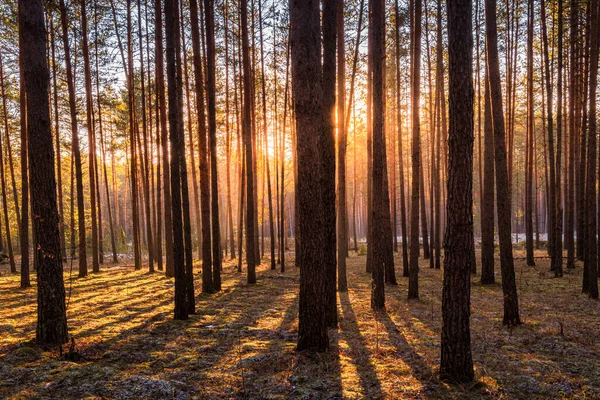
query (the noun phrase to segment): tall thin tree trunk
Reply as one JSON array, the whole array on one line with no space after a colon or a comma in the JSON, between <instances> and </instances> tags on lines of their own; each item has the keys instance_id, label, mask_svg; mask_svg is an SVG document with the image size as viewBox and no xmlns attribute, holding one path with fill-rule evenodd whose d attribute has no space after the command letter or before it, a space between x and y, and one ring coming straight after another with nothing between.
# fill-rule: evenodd
<instances>
[{"instance_id":1,"label":"tall thin tree trunk","mask_svg":"<svg viewBox=\"0 0 600 400\"><path fill-rule=\"evenodd\" d=\"M404 160L403 141L402 128L403 124L402 120L401 101L401 82L400 59L401 44L400 41L400 16L398 0L395 0L395 41L396 63L396 97L397 109L396 113L398 142L399 185L400 197L400 217L402 237L402 249L403 277L409 277L408 237L407 232L406 207L404 169Z\"/></svg>"},{"instance_id":2,"label":"tall thin tree trunk","mask_svg":"<svg viewBox=\"0 0 600 400\"><path fill-rule=\"evenodd\" d=\"M99 263L98 222L98 206L97 206L99 194L97 192L95 168L96 159L95 152L95 127L93 113L93 97L92 88L91 69L89 55L87 14L86 7L86 0L81 0L81 17L82 39L82 48L84 63L84 74L86 98L86 115L88 139L88 164L89 174L90 202L91 208L90 213L91 217L92 255L92 272L99 272Z\"/></svg>"},{"instance_id":3,"label":"tall thin tree trunk","mask_svg":"<svg viewBox=\"0 0 600 400\"><path fill-rule=\"evenodd\" d=\"M24 76L24 71L25 67L23 61L26 55L23 54L25 46L23 35L23 29L19 29L19 76L20 90L19 95L20 117L20 131L21 135L20 140L21 148L20 152L21 174L21 219L17 222L20 226L21 277L21 287L25 288L30 286L29 277L29 270L30 266L29 257L29 190L28 153L27 98ZM19 11L22 7L22 2L19 2ZM13 158L9 153L9 158Z\"/></svg>"},{"instance_id":4,"label":"tall thin tree trunk","mask_svg":"<svg viewBox=\"0 0 600 400\"><path fill-rule=\"evenodd\" d=\"M534 114L533 77L533 53L534 7L533 0L528 0L528 18L527 41L527 114L526 161L525 165L526 169L525 193L526 201L525 213L526 223L526 257L527 265L531 266L535 266L534 254L533 231L533 165L535 161L533 158L534 138L535 133Z\"/></svg>"},{"instance_id":5,"label":"tall thin tree trunk","mask_svg":"<svg viewBox=\"0 0 600 400\"><path fill-rule=\"evenodd\" d=\"M69 102L71 122L73 156L74 156L77 197L78 233L79 277L85 277L87 273L86 238L85 214L84 203L82 164L79 144L75 88L74 76L72 71L68 31L68 19L64 0L60 0L60 6L62 30L69 97Z\"/></svg>"},{"instance_id":6,"label":"tall thin tree trunk","mask_svg":"<svg viewBox=\"0 0 600 400\"><path fill-rule=\"evenodd\" d=\"M597 105L595 93L597 93L598 63L599 53L599 44L598 40L600 33L600 7L598 2L592 1L590 4L591 11L590 38L590 67L589 90L590 95L589 102L588 145L589 153L587 159L586 190L586 211L585 218L587 227L586 242L586 254L584 264L584 276L582 286L584 292L588 293L589 297L594 299L598 299L598 273L597 264L598 260L597 233L597 191L596 187L597 183L597 167L596 163L597 143L596 133L597 133L596 109Z\"/></svg>"},{"instance_id":7,"label":"tall thin tree trunk","mask_svg":"<svg viewBox=\"0 0 600 400\"><path fill-rule=\"evenodd\" d=\"M517 290L516 288L511 237L511 208L505 137L504 117L502 109L502 96L499 67L497 39L496 4L494 0L485 0L487 50L487 63L490 86L490 96L494 135L496 186L496 195L500 244L500 258L504 299L504 316L503 323L510 326L520 324Z\"/></svg>"},{"instance_id":8,"label":"tall thin tree trunk","mask_svg":"<svg viewBox=\"0 0 600 400\"><path fill-rule=\"evenodd\" d=\"M384 179L385 165L384 114L384 82L385 32L385 5L383 0L368 0L371 11L369 23L369 60L372 64L372 124L373 146L372 195L372 240L369 244L373 249L371 292L371 307L375 309L383 309L385 305L384 278L384 269L386 246L384 227Z\"/></svg>"},{"instance_id":9,"label":"tall thin tree trunk","mask_svg":"<svg viewBox=\"0 0 600 400\"><path fill-rule=\"evenodd\" d=\"M213 289L217 291L221 291L221 268L222 262L219 215L219 199L217 167L216 118L216 58L214 24L214 0L205 0L205 11L207 50L207 91L208 121L210 149L211 175L212 235L212 267Z\"/></svg>"},{"instance_id":10,"label":"tall thin tree trunk","mask_svg":"<svg viewBox=\"0 0 600 400\"><path fill-rule=\"evenodd\" d=\"M155 65L157 97L159 112L158 120L160 121L160 136L163 173L164 199L165 247L165 275L168 277L174 277L173 248L172 201L170 183L170 173L167 122L167 115L164 80L163 43L162 8L160 0L155 0ZM160 229L158 233L160 236Z\"/></svg>"},{"instance_id":11,"label":"tall thin tree trunk","mask_svg":"<svg viewBox=\"0 0 600 400\"><path fill-rule=\"evenodd\" d=\"M186 162L180 158L184 157L183 146L183 97L181 65L181 50L179 28L180 21L178 0L165 0L166 42L166 57L167 71L169 132L171 148L171 178L173 229L173 258L175 274L175 304L174 313L175 319L184 320L188 318L188 310L187 280L193 278L188 275L185 267L184 226L182 204L182 184L184 178L181 173L181 165Z\"/></svg>"},{"instance_id":12,"label":"tall thin tree trunk","mask_svg":"<svg viewBox=\"0 0 600 400\"><path fill-rule=\"evenodd\" d=\"M127 71L128 99L129 127L129 146L131 161L130 170L132 213L132 222L133 244L135 270L141 269L142 260L141 256L140 233L139 208L138 197L137 169L136 136L135 134L137 126L137 122L135 118L135 98L133 78L133 39L131 15L131 0L127 0Z\"/></svg>"},{"instance_id":13,"label":"tall thin tree trunk","mask_svg":"<svg viewBox=\"0 0 600 400\"><path fill-rule=\"evenodd\" d=\"M199 18L197 0L190 0L190 16L192 35L192 41L196 98L199 139L200 188L201 203L202 235L202 291L206 293L213 293L215 289L213 281L212 270L211 222L210 217L210 190L209 151L208 147L204 105L203 74L203 67L201 63L200 36L198 20Z\"/></svg>"},{"instance_id":14,"label":"tall thin tree trunk","mask_svg":"<svg viewBox=\"0 0 600 400\"><path fill-rule=\"evenodd\" d=\"M556 163L553 126L553 94L550 70L550 60L548 46L548 38L546 21L545 0L541 0L540 6L543 49L544 57L544 77L546 89L546 109L548 144L549 183L548 212L549 227L548 234L548 243L550 247L551 265L551 270L554 271L555 277L562 277L562 240L560 233L561 217L558 205L559 199L558 193L560 189L557 185L558 180L557 177L558 173L556 169L561 167Z\"/></svg>"},{"instance_id":15,"label":"tall thin tree trunk","mask_svg":"<svg viewBox=\"0 0 600 400\"><path fill-rule=\"evenodd\" d=\"M252 104L250 53L248 34L248 7L247 0L242 0L241 5L242 54L243 80L243 101L242 136L244 137L246 181L246 260L248 268L248 273L247 280L249 284L256 283L256 270L255 272L257 254L255 236L255 215L254 176L253 148L252 127L252 120L251 116Z\"/></svg>"},{"instance_id":16,"label":"tall thin tree trunk","mask_svg":"<svg viewBox=\"0 0 600 400\"><path fill-rule=\"evenodd\" d=\"M484 151L484 185L481 215L481 280L482 284L491 284L495 282L494 267L495 260L494 255L494 175L494 136L490 95L490 88L488 72L486 67L484 78Z\"/></svg>"},{"instance_id":17,"label":"tall thin tree trunk","mask_svg":"<svg viewBox=\"0 0 600 400\"><path fill-rule=\"evenodd\" d=\"M338 291L343 292L347 291L348 287L346 273L346 259L348 251L347 224L346 176L346 140L345 117L345 94L346 90L345 77L345 52L344 19L344 4L343 0L337 0L336 4L337 8L336 13L337 21L336 25L337 45L337 122L338 148L338 174L337 179L338 183L337 228L337 245Z\"/></svg>"},{"instance_id":18,"label":"tall thin tree trunk","mask_svg":"<svg viewBox=\"0 0 600 400\"><path fill-rule=\"evenodd\" d=\"M408 299L419 299L418 275L419 269L418 261L419 255L419 209L420 187L420 163L421 159L420 150L420 85L421 53L421 0L414 0L414 5L412 53L411 83L412 111L412 152L411 156L412 164L411 223L409 271L409 282Z\"/></svg>"}]
</instances>

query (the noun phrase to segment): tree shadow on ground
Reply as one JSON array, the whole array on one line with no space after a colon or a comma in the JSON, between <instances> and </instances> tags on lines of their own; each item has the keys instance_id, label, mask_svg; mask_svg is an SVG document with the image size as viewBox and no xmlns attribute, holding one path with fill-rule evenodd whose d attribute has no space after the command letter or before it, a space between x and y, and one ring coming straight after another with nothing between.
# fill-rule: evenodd
<instances>
[{"instance_id":1,"label":"tree shadow on ground","mask_svg":"<svg viewBox=\"0 0 600 400\"><path fill-rule=\"evenodd\" d=\"M359 377L359 383L363 390L363 395L368 398L379 399L385 397L372 360L371 361L370 353L365 340L361 334L359 326L347 292L341 292L339 295L343 319L340 323L341 333L343 337L350 347L350 352Z\"/></svg>"}]
</instances>

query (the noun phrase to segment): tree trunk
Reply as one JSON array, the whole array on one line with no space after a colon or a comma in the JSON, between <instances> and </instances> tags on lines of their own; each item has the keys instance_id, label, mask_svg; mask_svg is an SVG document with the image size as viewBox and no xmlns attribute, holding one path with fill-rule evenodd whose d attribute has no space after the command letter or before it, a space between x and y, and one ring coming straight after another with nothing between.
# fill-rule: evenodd
<instances>
[{"instance_id":1,"label":"tree trunk","mask_svg":"<svg viewBox=\"0 0 600 400\"><path fill-rule=\"evenodd\" d=\"M498 57L496 11L496 0L485 0L487 51L487 63L490 86L490 96L494 135L496 186L496 195L498 219L498 225L500 244L500 257L504 298L504 316L503 323L510 326L520 324L517 290L516 288L511 238L511 217L510 191L507 166L507 160L505 140L504 117L502 109L502 96Z\"/></svg>"},{"instance_id":2,"label":"tree trunk","mask_svg":"<svg viewBox=\"0 0 600 400\"><path fill-rule=\"evenodd\" d=\"M174 313L175 319L184 320L188 319L187 292L187 279L192 277L186 277L184 246L184 232L182 211L181 168L183 154L181 153L182 147L179 143L183 141L183 97L182 86L180 32L179 27L179 13L178 0L166 0L164 3L165 7L166 37L166 51L169 130L171 149L171 176L173 239L173 258L175 274L175 302Z\"/></svg>"},{"instance_id":3,"label":"tree trunk","mask_svg":"<svg viewBox=\"0 0 600 400\"><path fill-rule=\"evenodd\" d=\"M160 127L161 159L163 170L163 185L164 203L163 208L164 212L165 252L165 273L166 277L173 277L175 272L173 261L173 236L172 213L172 203L170 181L170 172L168 142L167 119L164 79L163 44L162 8L160 0L155 0L155 64L157 99L159 110L158 118L160 122ZM161 263L162 256L159 261L159 270ZM160 235L160 228L157 234Z\"/></svg>"},{"instance_id":4,"label":"tree trunk","mask_svg":"<svg viewBox=\"0 0 600 400\"><path fill-rule=\"evenodd\" d=\"M408 299L419 299L418 285L419 257L419 214L420 180L420 101L421 37L421 0L414 0L414 8L412 44L411 92L412 100L412 155L411 153L412 167L411 220L410 258L409 261L409 280Z\"/></svg>"},{"instance_id":5,"label":"tree trunk","mask_svg":"<svg viewBox=\"0 0 600 400\"><path fill-rule=\"evenodd\" d=\"M472 205L473 159L473 99L474 95L472 78L473 70L472 4L470 0L448 0L449 106L449 167L447 187L448 195L447 210L448 220L444 247L445 251L444 280L442 298L442 313L443 319L442 330L440 378L454 382L472 382L474 375L470 344L470 249L472 245L473 218Z\"/></svg>"},{"instance_id":6,"label":"tree trunk","mask_svg":"<svg viewBox=\"0 0 600 400\"><path fill-rule=\"evenodd\" d=\"M10 226L9 224L8 201L6 191L6 178L5 173L4 150L0 136L0 176L2 187L2 199L3 205L4 221L6 228L6 236L10 267L11 273L17 273L16 266L13 250ZM2 103L4 128L8 139L9 128L4 83L4 75L2 55L0 53L0 87L2 98ZM25 283L25 287L29 287L30 285L28 268L21 271L22 277L22 282Z\"/></svg>"},{"instance_id":7,"label":"tree trunk","mask_svg":"<svg viewBox=\"0 0 600 400\"><path fill-rule=\"evenodd\" d=\"M290 2L290 33L297 143L297 196L298 222L301 239L299 253L296 254L300 276L298 341L297 350L313 349L324 351L328 346L327 319L325 305L327 300L325 287L327 268L324 246L325 239L321 185L321 153L320 149L324 117L321 57L321 34L319 8L320 2L315 0L301 2Z\"/></svg>"},{"instance_id":8,"label":"tree trunk","mask_svg":"<svg viewBox=\"0 0 600 400\"><path fill-rule=\"evenodd\" d=\"M131 14L131 0L127 0L127 46L128 52L126 73L127 77L128 95L129 130L129 146L131 161L130 170L132 213L132 221L133 241L134 259L135 269L140 271L142 262L140 239L140 228L138 194L137 171L136 134L137 122L135 118L135 98L133 78L133 46Z\"/></svg>"},{"instance_id":9,"label":"tree trunk","mask_svg":"<svg viewBox=\"0 0 600 400\"><path fill-rule=\"evenodd\" d=\"M78 235L79 277L85 277L87 273L86 240L85 212L84 205L83 180L81 156L80 152L78 132L76 101L74 76L72 71L68 31L67 11L65 5L64 0L60 0L60 5L61 19L66 69L69 97L69 102L71 122L73 156L74 156L76 186L77 192ZM22 214L25 215L24 209Z\"/></svg>"},{"instance_id":10,"label":"tree trunk","mask_svg":"<svg viewBox=\"0 0 600 400\"><path fill-rule=\"evenodd\" d=\"M19 74L20 90L19 95L20 117L20 142L21 148L20 152L21 174L21 219L17 222L20 227L20 241L21 263L21 287L25 288L30 285L28 277L30 265L29 258L29 183L28 164L27 105L26 90L24 78L24 74L25 66L22 64L25 57L24 51L25 45L23 37L23 29L19 29ZM6 119L8 117L5 111ZM20 1L19 6L22 7ZM11 142L7 140L8 144ZM12 158L9 153L9 157Z\"/></svg>"},{"instance_id":11,"label":"tree trunk","mask_svg":"<svg viewBox=\"0 0 600 400\"><path fill-rule=\"evenodd\" d=\"M247 0L242 0L241 7L242 54L243 63L243 90L244 98L243 109L242 136L244 137L245 159L246 187L246 260L248 268L247 276L247 280L250 285L256 283L256 256L257 258L255 235L256 231L255 222L256 212L255 214L254 177L253 147L252 128L252 99L250 55L248 32L248 7Z\"/></svg>"},{"instance_id":12,"label":"tree trunk","mask_svg":"<svg viewBox=\"0 0 600 400\"><path fill-rule=\"evenodd\" d=\"M551 270L554 271L555 277L562 277L562 238L560 234L561 217L558 205L558 193L560 189L557 185L558 179L556 170L560 166L556 163L555 152L553 126L553 94L550 70L550 60L548 48L548 40L546 20L545 0L541 0L540 6L543 41L544 65L544 72L546 91L546 112L548 136L548 156L549 172L548 217L549 222L548 243L550 248L551 264Z\"/></svg>"},{"instance_id":13,"label":"tree trunk","mask_svg":"<svg viewBox=\"0 0 600 400\"><path fill-rule=\"evenodd\" d=\"M484 182L481 216L481 284L495 284L494 265L495 261L494 254L494 184L494 135L491 108L489 77L487 69L484 78L485 83L484 96Z\"/></svg>"},{"instance_id":14,"label":"tree trunk","mask_svg":"<svg viewBox=\"0 0 600 400\"><path fill-rule=\"evenodd\" d=\"M99 272L99 267L98 218L98 197L99 193L96 192L96 182L95 165L96 161L95 150L95 127L93 113L93 99L91 73L91 69L89 57L88 34L88 29L86 5L86 0L81 0L81 18L82 40L82 50L84 62L84 73L86 100L86 115L88 139L88 164L89 174L90 202L91 208L90 213L91 217L92 251L92 271L96 273Z\"/></svg>"},{"instance_id":15,"label":"tree trunk","mask_svg":"<svg viewBox=\"0 0 600 400\"><path fill-rule=\"evenodd\" d=\"M39 261L37 274L38 280L38 314L36 337L39 342L46 344L61 345L68 340L65 299L59 229L59 217L56 199L56 184L54 170L54 154L50 122L48 90L49 72L46 60L46 33L44 23L44 8L41 0L19 1L19 31L22 38L21 47L23 74L27 103L27 120L29 153L36 156L28 158L32 192L32 213L38 217L33 220L35 247Z\"/></svg>"},{"instance_id":16,"label":"tree trunk","mask_svg":"<svg viewBox=\"0 0 600 400\"><path fill-rule=\"evenodd\" d=\"M210 217L210 176L208 156L209 151L208 147L204 105L203 76L203 67L201 63L200 35L198 27L198 9L197 0L190 0L190 14L192 37L195 86L199 137L200 190L201 202L202 236L202 291L205 293L213 293L215 289L213 281L212 270L211 222Z\"/></svg>"},{"instance_id":17,"label":"tree trunk","mask_svg":"<svg viewBox=\"0 0 600 400\"><path fill-rule=\"evenodd\" d=\"M323 0L322 22L323 44L323 102L324 122L320 145L322 169L322 176L321 181L323 186L321 190L323 210L325 240L322 244L324 248L326 268L326 310L328 326L333 327L337 325L336 288L336 217L335 158L335 137L334 133L336 92L336 0Z\"/></svg>"},{"instance_id":18,"label":"tree trunk","mask_svg":"<svg viewBox=\"0 0 600 400\"><path fill-rule=\"evenodd\" d=\"M384 67L383 63L385 55L385 6L383 0L369 0L369 5L371 12L369 23L369 45L370 53L369 60L372 64L372 81L371 85L372 103L373 166L372 175L372 240L369 244L372 249L371 307L375 309L383 309L385 305L384 278L384 270L386 246L384 227L384 173L385 169L384 114Z\"/></svg>"},{"instance_id":19,"label":"tree trunk","mask_svg":"<svg viewBox=\"0 0 600 400\"><path fill-rule=\"evenodd\" d=\"M526 169L525 193L526 201L525 213L526 223L526 257L527 265L531 266L535 265L534 257L533 228L533 165L535 161L533 158L534 138L535 131L534 118L533 75L533 52L534 18L534 7L533 0L528 0L528 18L527 41L527 121L526 154L526 161L525 165Z\"/></svg>"},{"instance_id":20,"label":"tree trunk","mask_svg":"<svg viewBox=\"0 0 600 400\"><path fill-rule=\"evenodd\" d=\"M338 291L345 292L348 288L346 272L346 259L348 251L347 224L346 176L346 152L345 101L346 86L345 75L345 52L344 19L344 4L343 0L337 0L337 8L336 12L337 22L336 26L337 42L337 123L338 145L338 174L337 179L338 183L337 228L337 243Z\"/></svg>"},{"instance_id":21,"label":"tree trunk","mask_svg":"<svg viewBox=\"0 0 600 400\"><path fill-rule=\"evenodd\" d=\"M211 177L212 235L212 267L213 289L217 291L221 291L221 268L222 262L219 215L219 199L217 166L216 119L216 83L215 79L216 67L216 60L214 24L214 0L205 0L205 13L207 48L207 94L209 139L210 145Z\"/></svg>"},{"instance_id":22,"label":"tree trunk","mask_svg":"<svg viewBox=\"0 0 600 400\"><path fill-rule=\"evenodd\" d=\"M400 50L400 16L398 0L395 0L395 40L396 62L396 87L397 117L398 151L399 177L400 205L400 217L402 237L402 250L403 276L408 278L409 274L408 237L407 232L406 209L404 170L404 158L403 143L402 126L401 93Z\"/></svg>"},{"instance_id":23,"label":"tree trunk","mask_svg":"<svg viewBox=\"0 0 600 400\"><path fill-rule=\"evenodd\" d=\"M596 119L597 105L595 93L597 93L599 46L598 40L600 33L600 2L590 2L591 13L590 36L590 50L589 107L588 140L588 149L586 181L586 200L585 219L587 227L586 242L585 248L586 254L584 261L583 292L588 293L589 297L594 299L598 299L598 273L597 264L598 260L597 233L597 224L596 220L597 214L597 193L596 189L597 179L596 159L597 147L597 123Z\"/></svg>"}]
</instances>

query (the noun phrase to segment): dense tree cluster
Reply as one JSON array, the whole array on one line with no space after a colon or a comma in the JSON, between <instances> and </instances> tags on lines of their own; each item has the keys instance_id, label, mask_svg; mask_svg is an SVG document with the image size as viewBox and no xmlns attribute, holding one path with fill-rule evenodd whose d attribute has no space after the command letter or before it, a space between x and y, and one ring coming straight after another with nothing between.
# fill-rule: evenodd
<instances>
[{"instance_id":1,"label":"dense tree cluster","mask_svg":"<svg viewBox=\"0 0 600 400\"><path fill-rule=\"evenodd\" d=\"M441 378L467 383L474 378L470 344L470 287L472 278L489 285L496 281L494 249L498 242L505 326L521 325L513 249L523 244L528 267L547 254L556 279L583 261L582 292L598 299L598 163L597 115L600 8L598 1L534 0L394 0L291 0L287 2L255 0L172 0L148 2L128 0L8 0L0 4L0 174L1 186L0 251L5 252L13 274L20 264L21 287L31 286L30 269L38 276L38 341L62 344L68 340L63 265L68 259L77 262L78 277L101 272L102 264L123 262L174 278L174 317L184 320L196 312L196 272L200 272L202 293L220 292L224 258L237 259L237 270L246 273L247 284L261 284L257 269L263 261L284 273L290 262L300 269L298 349L327 350L329 329L337 326L337 292L347 292L346 260L350 250L367 255L365 269L371 276L371 305L375 313L385 313L385 290L397 290L396 265L402 263L402 277L408 280L407 299L419 299L419 269L427 258L430 269L443 269Z\"/></svg>"}]
</instances>

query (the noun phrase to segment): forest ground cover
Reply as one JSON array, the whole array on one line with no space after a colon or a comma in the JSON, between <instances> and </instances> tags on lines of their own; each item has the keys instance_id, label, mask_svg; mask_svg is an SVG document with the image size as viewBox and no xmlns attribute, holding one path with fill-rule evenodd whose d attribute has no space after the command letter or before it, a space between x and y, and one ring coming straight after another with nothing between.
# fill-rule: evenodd
<instances>
[{"instance_id":1,"label":"forest ground cover","mask_svg":"<svg viewBox=\"0 0 600 400\"><path fill-rule=\"evenodd\" d=\"M523 325L512 330L502 327L502 292L500 283L483 287L473 276L471 334L476 380L470 387L443 383L438 378L440 352L442 271L429 269L427 261L421 260L420 301L406 301L407 279L399 277L398 287L386 286L386 312L375 315L370 308L370 276L364 272L365 257L353 255L348 260L349 292L338 296L339 329L330 331L330 350L321 354L296 352L299 270L290 266L285 274L269 270L266 261L258 269L258 284L247 286L245 274L239 274L233 262L225 262L222 293L197 296L197 313L187 321L172 320L173 280L128 266L105 266L101 272L81 279L65 274L68 303L69 331L74 340L76 354L70 362L54 348L41 349L30 340L35 337L36 307L35 277L33 289L19 290L18 276L9 274L3 265L0 278L0 398L112 398L129 399L246 398L528 398L600 398L600 305L580 293L581 265L557 280L548 271L548 259L538 259L538 267L526 267L524 260L516 259L516 274Z\"/></svg>"}]
</instances>

